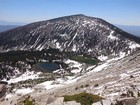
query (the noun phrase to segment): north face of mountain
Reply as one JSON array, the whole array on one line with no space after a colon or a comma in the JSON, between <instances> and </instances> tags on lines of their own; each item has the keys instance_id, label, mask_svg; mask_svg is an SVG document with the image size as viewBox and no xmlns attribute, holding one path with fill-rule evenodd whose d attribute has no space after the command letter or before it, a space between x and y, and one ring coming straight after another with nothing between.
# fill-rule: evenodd
<instances>
[{"instance_id":1,"label":"north face of mountain","mask_svg":"<svg viewBox=\"0 0 140 105\"><path fill-rule=\"evenodd\" d=\"M85 53L94 56L105 55L114 54L118 54L121 52L129 53L134 50L138 47L140 47L140 39L125 32L102 19L98 18L91 17L83 15L71 15L73 16L68 16L54 19L45 21L38 22L34 23L14 29L10 31L1 33L0 36L0 47L1 51L18 50L37 50L48 49L49 47L67 51L73 51L79 54L81 54Z\"/></svg>"}]
</instances>

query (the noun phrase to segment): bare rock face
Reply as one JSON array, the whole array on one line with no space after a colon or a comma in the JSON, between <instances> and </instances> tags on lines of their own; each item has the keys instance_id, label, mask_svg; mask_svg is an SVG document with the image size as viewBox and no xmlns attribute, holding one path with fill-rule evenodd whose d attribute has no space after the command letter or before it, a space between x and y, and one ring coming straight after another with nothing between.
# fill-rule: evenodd
<instances>
[{"instance_id":1,"label":"bare rock face","mask_svg":"<svg viewBox=\"0 0 140 105\"><path fill-rule=\"evenodd\" d=\"M140 99L139 99L136 104L136 105L140 105Z\"/></svg>"},{"instance_id":2,"label":"bare rock face","mask_svg":"<svg viewBox=\"0 0 140 105\"><path fill-rule=\"evenodd\" d=\"M93 105L111 105L111 101L109 100L101 100L101 101L91 104Z\"/></svg>"},{"instance_id":3,"label":"bare rock face","mask_svg":"<svg viewBox=\"0 0 140 105\"><path fill-rule=\"evenodd\" d=\"M135 98L123 98L125 99L121 99L117 101L115 105L136 105L136 104L138 100Z\"/></svg>"},{"instance_id":4,"label":"bare rock face","mask_svg":"<svg viewBox=\"0 0 140 105\"><path fill-rule=\"evenodd\" d=\"M0 84L0 99L1 101L4 97L6 93L6 85L4 84Z\"/></svg>"},{"instance_id":5,"label":"bare rock face","mask_svg":"<svg viewBox=\"0 0 140 105\"><path fill-rule=\"evenodd\" d=\"M48 97L47 101L47 105L48 105L54 102L55 100L56 102L56 99L55 97L51 96L49 97ZM62 98L58 99L57 100L59 100L59 102L64 101L60 99Z\"/></svg>"}]
</instances>

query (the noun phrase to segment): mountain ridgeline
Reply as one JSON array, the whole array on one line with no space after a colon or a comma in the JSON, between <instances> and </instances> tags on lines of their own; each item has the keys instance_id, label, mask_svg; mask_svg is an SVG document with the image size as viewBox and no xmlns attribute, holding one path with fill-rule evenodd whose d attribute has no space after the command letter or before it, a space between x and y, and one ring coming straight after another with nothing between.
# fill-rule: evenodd
<instances>
[{"instance_id":1,"label":"mountain ridgeline","mask_svg":"<svg viewBox=\"0 0 140 105\"><path fill-rule=\"evenodd\" d=\"M79 14L81 15L75 15L62 17L54 19L43 21L38 22L29 24L12 30L0 33L0 48L1 52L13 50L39 50L51 48L55 48L60 50L61 51L67 51L71 52L72 51L81 54L85 53L93 56L106 55L113 54L117 54L121 52L129 53L134 50L136 49L134 48L140 47L140 38L138 38L130 34L125 32L102 19L98 18L91 17L83 15Z\"/></svg>"}]
</instances>

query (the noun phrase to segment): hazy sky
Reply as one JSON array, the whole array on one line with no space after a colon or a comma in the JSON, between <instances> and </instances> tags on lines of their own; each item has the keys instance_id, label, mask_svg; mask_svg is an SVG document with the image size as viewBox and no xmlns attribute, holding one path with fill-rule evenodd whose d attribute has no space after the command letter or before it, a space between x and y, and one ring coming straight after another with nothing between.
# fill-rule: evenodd
<instances>
[{"instance_id":1,"label":"hazy sky","mask_svg":"<svg viewBox=\"0 0 140 105\"><path fill-rule=\"evenodd\" d=\"M14 22L22 22L29 23L31 22L45 20L58 17L69 15L80 14L84 14L90 16L103 18L104 19L111 23L115 24L132 25L140 25L140 0L0 0L0 20L2 20Z\"/></svg>"}]
</instances>

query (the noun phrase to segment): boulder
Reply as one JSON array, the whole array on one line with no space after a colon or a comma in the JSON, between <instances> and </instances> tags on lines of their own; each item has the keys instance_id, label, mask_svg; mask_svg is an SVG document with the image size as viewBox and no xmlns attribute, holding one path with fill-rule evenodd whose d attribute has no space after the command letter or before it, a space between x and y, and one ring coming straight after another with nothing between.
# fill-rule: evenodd
<instances>
[{"instance_id":1,"label":"boulder","mask_svg":"<svg viewBox=\"0 0 140 105\"><path fill-rule=\"evenodd\" d=\"M91 104L93 105L111 105L111 101L109 100L101 100L101 101Z\"/></svg>"},{"instance_id":2,"label":"boulder","mask_svg":"<svg viewBox=\"0 0 140 105\"><path fill-rule=\"evenodd\" d=\"M129 98L124 98L117 100L116 104L114 105L136 105L136 104L138 100L137 99L132 97L127 97Z\"/></svg>"},{"instance_id":3,"label":"boulder","mask_svg":"<svg viewBox=\"0 0 140 105\"><path fill-rule=\"evenodd\" d=\"M136 105L140 105L140 99L139 99L136 104Z\"/></svg>"}]
</instances>

